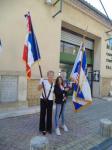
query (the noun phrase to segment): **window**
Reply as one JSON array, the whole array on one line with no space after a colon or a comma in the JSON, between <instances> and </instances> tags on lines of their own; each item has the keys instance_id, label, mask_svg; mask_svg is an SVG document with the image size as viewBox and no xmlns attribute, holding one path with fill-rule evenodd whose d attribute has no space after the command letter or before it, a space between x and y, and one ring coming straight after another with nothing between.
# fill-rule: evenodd
<instances>
[{"instance_id":1,"label":"window","mask_svg":"<svg viewBox=\"0 0 112 150\"><path fill-rule=\"evenodd\" d=\"M112 38L110 38L107 43L107 49L111 49L112 51Z\"/></svg>"},{"instance_id":2,"label":"window","mask_svg":"<svg viewBox=\"0 0 112 150\"><path fill-rule=\"evenodd\" d=\"M60 51L63 52L64 52L64 44L65 43L61 42L61 46Z\"/></svg>"},{"instance_id":3,"label":"window","mask_svg":"<svg viewBox=\"0 0 112 150\"><path fill-rule=\"evenodd\" d=\"M61 44L61 46L60 51L66 53L76 55L79 49L79 46L73 45L73 44L62 41Z\"/></svg>"},{"instance_id":4,"label":"window","mask_svg":"<svg viewBox=\"0 0 112 150\"><path fill-rule=\"evenodd\" d=\"M91 57L92 53L91 55L92 52L91 51L86 49L86 55L88 58L92 58Z\"/></svg>"},{"instance_id":5,"label":"window","mask_svg":"<svg viewBox=\"0 0 112 150\"><path fill-rule=\"evenodd\" d=\"M66 53L73 54L74 49L75 49L74 45L69 45L71 44L64 43L64 52Z\"/></svg>"}]
</instances>

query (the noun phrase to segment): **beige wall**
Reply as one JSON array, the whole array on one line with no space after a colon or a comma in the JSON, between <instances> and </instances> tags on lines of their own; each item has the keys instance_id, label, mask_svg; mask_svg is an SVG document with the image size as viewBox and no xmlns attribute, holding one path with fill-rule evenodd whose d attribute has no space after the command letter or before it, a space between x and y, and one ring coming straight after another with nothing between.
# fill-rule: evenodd
<instances>
[{"instance_id":1,"label":"beige wall","mask_svg":"<svg viewBox=\"0 0 112 150\"><path fill-rule=\"evenodd\" d=\"M93 70L102 70L100 69L101 67L101 38L96 38L94 42L94 59ZM101 94L100 90L101 90L100 86L101 82L98 82L94 81L93 84L93 96L95 97L99 97L101 96L100 92ZM101 72L100 73L101 75Z\"/></svg>"},{"instance_id":2,"label":"beige wall","mask_svg":"<svg viewBox=\"0 0 112 150\"><path fill-rule=\"evenodd\" d=\"M87 31L94 35L98 37L102 37L104 32L105 31L107 30L106 27L101 24L97 21L95 20L91 17L83 12L83 9L82 11L77 8L74 5L74 7L70 5L67 0L64 1L67 1L67 3L64 3L63 7L62 20L75 26L81 29L85 30L87 26L88 26L88 27Z\"/></svg>"},{"instance_id":3,"label":"beige wall","mask_svg":"<svg viewBox=\"0 0 112 150\"><path fill-rule=\"evenodd\" d=\"M112 91L112 78L104 78L100 79L102 80L101 93L102 96L108 96L110 91Z\"/></svg>"},{"instance_id":4,"label":"beige wall","mask_svg":"<svg viewBox=\"0 0 112 150\"><path fill-rule=\"evenodd\" d=\"M32 79L34 80L29 80L28 83L27 96L28 101L28 105L31 106L36 105L40 103L40 97L41 91L38 91L37 88L38 80Z\"/></svg>"},{"instance_id":5,"label":"beige wall","mask_svg":"<svg viewBox=\"0 0 112 150\"><path fill-rule=\"evenodd\" d=\"M27 33L26 22L24 15L27 11L30 11L31 13L34 30L39 44L40 51L42 58L41 62L42 68L45 77L47 70L51 69L55 70L56 74L58 71L59 63L60 39L61 29L61 25L60 16L59 16L55 19L52 18L52 10L49 6L45 5L44 0L18 0L20 1L14 0L1 0L0 3L0 38L2 39L3 45L3 51L1 56L0 54L0 71L15 71L19 73L18 71L19 71L25 74L25 66L21 59L22 57L23 48L26 34ZM40 77L37 63L32 69L33 70L33 74L38 78Z\"/></svg>"}]
</instances>

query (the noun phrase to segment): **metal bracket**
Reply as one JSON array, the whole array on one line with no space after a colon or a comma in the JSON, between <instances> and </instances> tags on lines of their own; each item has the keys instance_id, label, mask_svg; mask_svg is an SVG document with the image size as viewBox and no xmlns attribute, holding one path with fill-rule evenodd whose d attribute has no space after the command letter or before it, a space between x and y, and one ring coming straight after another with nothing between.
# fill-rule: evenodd
<instances>
[{"instance_id":1,"label":"metal bracket","mask_svg":"<svg viewBox=\"0 0 112 150\"><path fill-rule=\"evenodd\" d=\"M60 1L60 7L58 11L52 16L54 18L60 13L62 12L62 2L63 0L57 0L53 5L53 6L57 6L55 5Z\"/></svg>"}]
</instances>

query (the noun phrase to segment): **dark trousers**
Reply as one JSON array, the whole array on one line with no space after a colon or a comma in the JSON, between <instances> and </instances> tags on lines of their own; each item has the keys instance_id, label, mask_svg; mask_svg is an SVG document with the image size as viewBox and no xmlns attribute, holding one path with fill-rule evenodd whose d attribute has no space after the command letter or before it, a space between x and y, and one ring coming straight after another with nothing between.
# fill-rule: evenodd
<instances>
[{"instance_id":1,"label":"dark trousers","mask_svg":"<svg viewBox=\"0 0 112 150\"><path fill-rule=\"evenodd\" d=\"M40 119L39 130L41 131L45 131L52 132L52 112L53 104L53 100L51 101L52 100L47 100L41 99L40 102Z\"/></svg>"}]
</instances>

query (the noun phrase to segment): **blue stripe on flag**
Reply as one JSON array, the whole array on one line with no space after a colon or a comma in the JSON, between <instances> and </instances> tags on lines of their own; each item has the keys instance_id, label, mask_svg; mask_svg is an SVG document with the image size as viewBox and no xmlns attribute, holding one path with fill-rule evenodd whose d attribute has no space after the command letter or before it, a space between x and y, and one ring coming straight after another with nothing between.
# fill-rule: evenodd
<instances>
[{"instance_id":1,"label":"blue stripe on flag","mask_svg":"<svg viewBox=\"0 0 112 150\"><path fill-rule=\"evenodd\" d=\"M76 92L77 90L78 85L75 83L73 83L73 88Z\"/></svg>"},{"instance_id":2,"label":"blue stripe on flag","mask_svg":"<svg viewBox=\"0 0 112 150\"><path fill-rule=\"evenodd\" d=\"M79 73L80 71L80 67L81 63L80 60L77 64L75 69L74 72L75 74L76 72Z\"/></svg>"},{"instance_id":3,"label":"blue stripe on flag","mask_svg":"<svg viewBox=\"0 0 112 150\"><path fill-rule=\"evenodd\" d=\"M28 41L30 42L31 46L31 50L33 55L34 61L38 61L36 60L40 59L40 55L38 45L34 36L34 33L32 31L30 34L29 32Z\"/></svg>"},{"instance_id":4,"label":"blue stripe on flag","mask_svg":"<svg viewBox=\"0 0 112 150\"><path fill-rule=\"evenodd\" d=\"M38 43L36 39L36 38L35 36L35 40L37 51L37 55L39 60L41 58L40 55L40 53Z\"/></svg>"},{"instance_id":5,"label":"blue stripe on flag","mask_svg":"<svg viewBox=\"0 0 112 150\"><path fill-rule=\"evenodd\" d=\"M80 92L80 87L77 93L77 97L82 98L80 99L84 99L84 95L83 94L81 90Z\"/></svg>"},{"instance_id":6,"label":"blue stripe on flag","mask_svg":"<svg viewBox=\"0 0 112 150\"><path fill-rule=\"evenodd\" d=\"M85 73L86 67L86 52L84 50L82 60L82 68L84 71Z\"/></svg>"},{"instance_id":7,"label":"blue stripe on flag","mask_svg":"<svg viewBox=\"0 0 112 150\"><path fill-rule=\"evenodd\" d=\"M73 102L74 106L76 110L82 107L83 105L80 104L76 102Z\"/></svg>"}]
</instances>

